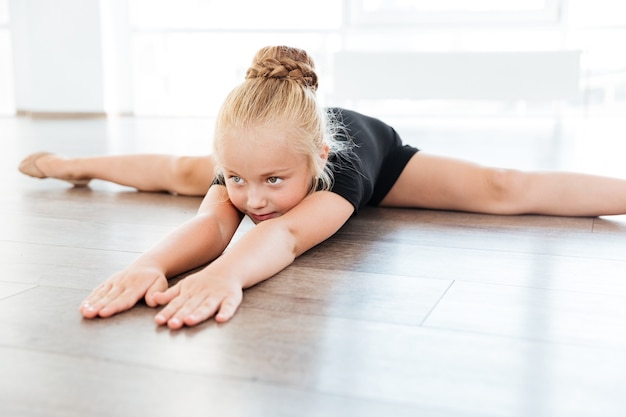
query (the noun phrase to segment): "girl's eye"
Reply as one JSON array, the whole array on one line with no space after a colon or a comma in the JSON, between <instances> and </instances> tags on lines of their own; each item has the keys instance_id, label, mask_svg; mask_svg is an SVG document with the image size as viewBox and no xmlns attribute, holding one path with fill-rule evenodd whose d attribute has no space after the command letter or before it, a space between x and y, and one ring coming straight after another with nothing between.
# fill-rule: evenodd
<instances>
[{"instance_id":1,"label":"girl's eye","mask_svg":"<svg viewBox=\"0 0 626 417\"><path fill-rule=\"evenodd\" d=\"M231 175L230 180L237 184L242 182L242 181L241 177L237 176L232 176Z\"/></svg>"},{"instance_id":2,"label":"girl's eye","mask_svg":"<svg viewBox=\"0 0 626 417\"><path fill-rule=\"evenodd\" d=\"M282 180L281 178L277 177L269 177L267 180L268 183L271 184L277 184L281 182Z\"/></svg>"}]
</instances>

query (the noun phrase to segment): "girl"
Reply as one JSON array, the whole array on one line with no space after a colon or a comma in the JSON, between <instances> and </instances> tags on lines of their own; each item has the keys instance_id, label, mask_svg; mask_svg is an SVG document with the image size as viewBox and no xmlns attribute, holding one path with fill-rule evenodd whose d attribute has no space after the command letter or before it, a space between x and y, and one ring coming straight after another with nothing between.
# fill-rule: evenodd
<instances>
[{"instance_id":1,"label":"girl","mask_svg":"<svg viewBox=\"0 0 626 417\"><path fill-rule=\"evenodd\" d=\"M195 325L212 317L221 322L229 321L241 303L243 290L274 275L292 263L296 257L333 235L355 213L366 205L456 210L498 214L519 214L526 213L571 216L594 216L626 213L626 180L571 173L524 172L484 167L467 162L429 155L403 144L393 129L380 121L343 109L321 110L316 100L317 78L311 58L303 50L280 46L263 48L256 55L244 81L228 95L217 117L212 157L180 158L156 155L115 156L80 159L64 159L45 153L32 154L21 163L20 171L38 178L53 177L84 186L93 178L108 180L147 191L169 191L174 193L205 196L196 215L125 269L113 275L91 293L79 307L85 318L107 317L130 308L143 297L149 306L165 305L155 318L156 323L175 329ZM244 215L249 216L256 225L232 247L225 251ZM203 265L207 265L170 288L167 279Z\"/></svg>"}]
</instances>

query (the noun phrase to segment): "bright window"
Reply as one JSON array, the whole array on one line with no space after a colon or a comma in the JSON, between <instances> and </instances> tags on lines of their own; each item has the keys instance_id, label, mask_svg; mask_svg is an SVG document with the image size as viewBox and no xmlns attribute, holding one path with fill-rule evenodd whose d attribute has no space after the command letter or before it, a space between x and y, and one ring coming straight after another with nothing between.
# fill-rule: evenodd
<instances>
[{"instance_id":1,"label":"bright window","mask_svg":"<svg viewBox=\"0 0 626 417\"><path fill-rule=\"evenodd\" d=\"M513 24L547 22L556 22L560 17L560 12L563 0L411 0L350 0L352 23L357 26L361 25L408 24L455 24L504 23Z\"/></svg>"},{"instance_id":2,"label":"bright window","mask_svg":"<svg viewBox=\"0 0 626 417\"><path fill-rule=\"evenodd\" d=\"M215 115L229 91L244 80L245 72L251 62L252 57L260 47L276 44L287 44L305 49L315 57L322 80L328 80L330 76L324 74L332 69L328 59L338 42L332 35L297 33L286 35L281 33L261 32L252 34L246 33L230 33L186 32L175 32L136 33L133 37L133 74L135 114L142 115L165 115L192 116ZM325 81L321 82L320 92L325 88Z\"/></svg>"},{"instance_id":3,"label":"bright window","mask_svg":"<svg viewBox=\"0 0 626 417\"><path fill-rule=\"evenodd\" d=\"M215 115L227 93L244 79L245 72L255 52L265 45L282 44L303 48L314 55L321 73L331 70L331 64L326 62L340 44L337 34L342 26L342 2L335 0L318 0L304 12L300 6L289 0L245 1L149 0L129 0L132 54L134 113L140 115L163 115L194 116Z\"/></svg>"},{"instance_id":4,"label":"bright window","mask_svg":"<svg viewBox=\"0 0 626 417\"><path fill-rule=\"evenodd\" d=\"M236 0L220 1L176 0L131 0L131 24L138 29L213 29L236 30L256 30L260 29L273 30L315 30L336 29L340 27L342 20L342 2L335 0L318 0L314 2L303 4L289 0L274 0L252 1Z\"/></svg>"},{"instance_id":5,"label":"bright window","mask_svg":"<svg viewBox=\"0 0 626 417\"><path fill-rule=\"evenodd\" d=\"M9 15L8 0L0 0L0 115L11 115L15 114L15 105L12 85L12 64L11 41L9 26Z\"/></svg>"},{"instance_id":6,"label":"bright window","mask_svg":"<svg viewBox=\"0 0 626 417\"><path fill-rule=\"evenodd\" d=\"M9 19L8 0L0 0L0 25L5 25L8 23Z\"/></svg>"},{"instance_id":7,"label":"bright window","mask_svg":"<svg viewBox=\"0 0 626 417\"><path fill-rule=\"evenodd\" d=\"M514 11L540 11L547 7L547 0L439 0L435 2L422 0L398 0L394 1L382 0L362 0L361 3L364 10L368 12L393 11L424 12L456 12L460 11L475 12Z\"/></svg>"},{"instance_id":8,"label":"bright window","mask_svg":"<svg viewBox=\"0 0 626 417\"><path fill-rule=\"evenodd\" d=\"M626 4L621 0L412 0L319 0L304 12L291 0L244 1L154 0L128 0L130 16L116 21L129 22L127 44L131 45L128 69L128 91L132 91L132 111L138 115L214 116L228 91L241 81L253 55L260 47L272 44L284 44L304 48L314 56L320 73L320 98L332 97L333 52L341 50L407 52L473 52L582 50L581 77L582 100L567 104L576 109L589 108L619 112L626 108L626 55L619 52L626 41ZM380 112L427 114L518 112L552 112L549 103L486 102L443 100L439 102L415 101L394 106L382 102Z\"/></svg>"}]
</instances>

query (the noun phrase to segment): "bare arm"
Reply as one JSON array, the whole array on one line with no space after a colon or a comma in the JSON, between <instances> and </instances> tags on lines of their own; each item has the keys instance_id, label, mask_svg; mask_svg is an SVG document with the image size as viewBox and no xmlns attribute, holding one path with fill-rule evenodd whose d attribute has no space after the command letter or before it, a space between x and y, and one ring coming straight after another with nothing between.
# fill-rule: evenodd
<instances>
[{"instance_id":1,"label":"bare arm","mask_svg":"<svg viewBox=\"0 0 626 417\"><path fill-rule=\"evenodd\" d=\"M151 249L142 255L134 262L132 266L146 265L158 268L166 277L170 278L205 264L217 258L224 250L232 238L242 219L241 213L236 210L229 201L224 187L211 187L194 217L175 230Z\"/></svg>"},{"instance_id":2,"label":"bare arm","mask_svg":"<svg viewBox=\"0 0 626 417\"><path fill-rule=\"evenodd\" d=\"M317 192L303 200L300 204L281 217L260 223L239 240L233 247L201 271L185 279L162 294L158 294L155 298L160 304L168 304L154 319L160 324L165 324L174 329L187 325L195 325L211 317L217 313L216 320L225 321L231 318L241 302L243 288L247 288L274 275L292 263L296 257L333 235L352 215L354 208L349 202L336 194L329 192Z\"/></svg>"},{"instance_id":3,"label":"bare arm","mask_svg":"<svg viewBox=\"0 0 626 417\"><path fill-rule=\"evenodd\" d=\"M130 308L144 296L148 305L155 306L154 295L167 289L167 279L207 263L219 256L229 243L243 217L231 204L223 187L211 187L200 207L196 216L174 231L152 248L140 256L128 267L112 276L95 289L84 301L79 309L86 318L99 317L107 317Z\"/></svg>"}]
</instances>

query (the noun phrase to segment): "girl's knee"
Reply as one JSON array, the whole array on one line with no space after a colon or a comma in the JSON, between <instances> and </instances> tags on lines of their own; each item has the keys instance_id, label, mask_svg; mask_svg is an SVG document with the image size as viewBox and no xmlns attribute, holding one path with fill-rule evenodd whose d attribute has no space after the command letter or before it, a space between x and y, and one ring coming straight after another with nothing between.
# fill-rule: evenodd
<instances>
[{"instance_id":1,"label":"girl's knee","mask_svg":"<svg viewBox=\"0 0 626 417\"><path fill-rule=\"evenodd\" d=\"M193 173L194 166L192 157L180 156L182 157L176 157L172 162L172 177L176 182L185 183L189 180Z\"/></svg>"},{"instance_id":2,"label":"girl's knee","mask_svg":"<svg viewBox=\"0 0 626 417\"><path fill-rule=\"evenodd\" d=\"M487 180L490 197L497 211L506 214L515 214L522 211L522 207L525 183L527 183L527 174L518 170L510 169L488 168Z\"/></svg>"},{"instance_id":3,"label":"girl's knee","mask_svg":"<svg viewBox=\"0 0 626 417\"><path fill-rule=\"evenodd\" d=\"M171 191L178 194L191 195L203 195L208 189L212 180L214 167L210 158L181 156L173 159L171 169L172 187Z\"/></svg>"}]
</instances>

